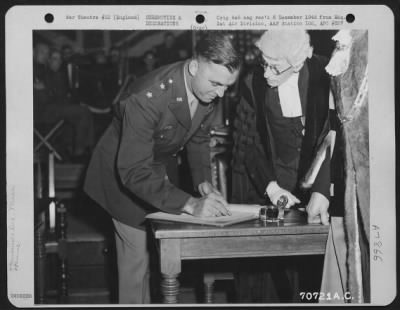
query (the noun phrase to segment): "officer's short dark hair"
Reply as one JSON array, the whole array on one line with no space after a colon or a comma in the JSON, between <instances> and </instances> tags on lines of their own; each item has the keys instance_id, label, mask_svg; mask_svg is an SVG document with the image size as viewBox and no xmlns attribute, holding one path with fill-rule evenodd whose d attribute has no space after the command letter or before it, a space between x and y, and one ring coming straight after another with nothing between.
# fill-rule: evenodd
<instances>
[{"instance_id":1,"label":"officer's short dark hair","mask_svg":"<svg viewBox=\"0 0 400 310\"><path fill-rule=\"evenodd\" d=\"M235 43L234 33L226 31L204 31L196 45L195 52L195 57L201 57L216 64L223 65L231 72L239 69L242 62L242 58L240 53Z\"/></svg>"}]
</instances>

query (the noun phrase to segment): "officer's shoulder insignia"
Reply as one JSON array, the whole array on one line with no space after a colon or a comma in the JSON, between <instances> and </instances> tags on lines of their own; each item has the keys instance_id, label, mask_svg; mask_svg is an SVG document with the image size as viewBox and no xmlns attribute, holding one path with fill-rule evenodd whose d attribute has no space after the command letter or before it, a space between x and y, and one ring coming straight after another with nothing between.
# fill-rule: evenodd
<instances>
[{"instance_id":1,"label":"officer's shoulder insignia","mask_svg":"<svg viewBox=\"0 0 400 310\"><path fill-rule=\"evenodd\" d=\"M183 100L183 98L181 97L177 97L176 100L178 102L182 102Z\"/></svg>"},{"instance_id":2,"label":"officer's shoulder insignia","mask_svg":"<svg viewBox=\"0 0 400 310\"><path fill-rule=\"evenodd\" d=\"M171 84L169 82L168 84L168 79L161 79L156 86L154 90L154 91L162 93L165 93L170 88Z\"/></svg>"},{"instance_id":3,"label":"officer's shoulder insignia","mask_svg":"<svg viewBox=\"0 0 400 310\"><path fill-rule=\"evenodd\" d=\"M157 98L161 97L167 94L169 89L170 89L171 84L168 83L168 78L166 79L161 79L153 81L153 83L143 90L142 94L148 99L153 101Z\"/></svg>"}]
</instances>

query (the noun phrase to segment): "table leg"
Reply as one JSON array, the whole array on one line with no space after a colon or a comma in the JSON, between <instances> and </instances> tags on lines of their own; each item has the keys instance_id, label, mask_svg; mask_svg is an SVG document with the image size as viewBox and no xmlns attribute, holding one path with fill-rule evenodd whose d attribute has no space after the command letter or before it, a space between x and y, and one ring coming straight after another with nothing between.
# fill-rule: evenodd
<instances>
[{"instance_id":1,"label":"table leg","mask_svg":"<svg viewBox=\"0 0 400 310\"><path fill-rule=\"evenodd\" d=\"M160 261L162 277L161 289L163 296L163 303L178 303L179 287L179 283L177 279L181 271L181 262L180 243L180 239L160 239Z\"/></svg>"},{"instance_id":2,"label":"table leg","mask_svg":"<svg viewBox=\"0 0 400 310\"><path fill-rule=\"evenodd\" d=\"M46 304L46 295L45 297L46 291L46 252L44 242L44 220L36 227L35 236L35 262L36 272L35 303L40 304Z\"/></svg>"},{"instance_id":3,"label":"table leg","mask_svg":"<svg viewBox=\"0 0 400 310\"><path fill-rule=\"evenodd\" d=\"M162 278L161 288L163 296L163 303L170 304L177 303L178 299L179 291L179 282L177 279L178 274L174 275L172 275L162 274L163 280Z\"/></svg>"},{"instance_id":4,"label":"table leg","mask_svg":"<svg viewBox=\"0 0 400 310\"><path fill-rule=\"evenodd\" d=\"M205 297L205 303L213 303L213 291L215 279L215 277L213 273L208 273L204 274L204 281L203 279L204 285L205 294L204 299Z\"/></svg>"},{"instance_id":5,"label":"table leg","mask_svg":"<svg viewBox=\"0 0 400 310\"><path fill-rule=\"evenodd\" d=\"M206 283L205 286L205 302L210 304L213 303L213 295L214 283Z\"/></svg>"}]
</instances>

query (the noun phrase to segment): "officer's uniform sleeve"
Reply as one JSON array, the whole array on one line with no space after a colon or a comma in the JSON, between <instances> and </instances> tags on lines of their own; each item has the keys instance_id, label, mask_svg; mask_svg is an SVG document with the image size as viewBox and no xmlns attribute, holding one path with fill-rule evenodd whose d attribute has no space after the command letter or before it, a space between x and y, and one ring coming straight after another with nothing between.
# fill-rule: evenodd
<instances>
[{"instance_id":1,"label":"officer's uniform sleeve","mask_svg":"<svg viewBox=\"0 0 400 310\"><path fill-rule=\"evenodd\" d=\"M191 196L178 188L171 184L166 176L166 169L163 164L154 160L153 151L154 142L153 136L156 125L161 113L156 104L148 101L146 97L139 97L139 95L133 95L123 101L125 106L122 123L120 144L117 157L117 170L122 183L126 188L136 196L146 202L163 211L171 213L179 214L182 208L186 202Z\"/></svg>"}]
</instances>

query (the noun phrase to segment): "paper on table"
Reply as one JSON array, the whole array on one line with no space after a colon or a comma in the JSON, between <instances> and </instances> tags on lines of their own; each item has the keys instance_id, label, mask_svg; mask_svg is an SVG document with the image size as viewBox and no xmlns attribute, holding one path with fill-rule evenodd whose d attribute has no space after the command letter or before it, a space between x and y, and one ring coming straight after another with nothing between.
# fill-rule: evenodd
<instances>
[{"instance_id":1,"label":"paper on table","mask_svg":"<svg viewBox=\"0 0 400 310\"><path fill-rule=\"evenodd\" d=\"M249 213L254 214L258 216L259 214L259 212L262 206L261 205L251 204L229 204L228 207L229 210L235 214L236 213Z\"/></svg>"},{"instance_id":2,"label":"paper on table","mask_svg":"<svg viewBox=\"0 0 400 310\"><path fill-rule=\"evenodd\" d=\"M186 214L182 214L178 215L161 212L151 213L146 216L147 219L160 220L164 220L176 222L180 222L187 223L208 225L217 226L225 226L250 220L258 218L259 214L259 209L262 207L258 205L230 204L228 207L232 214L228 216L213 217L209 217L201 218Z\"/></svg>"}]
</instances>

